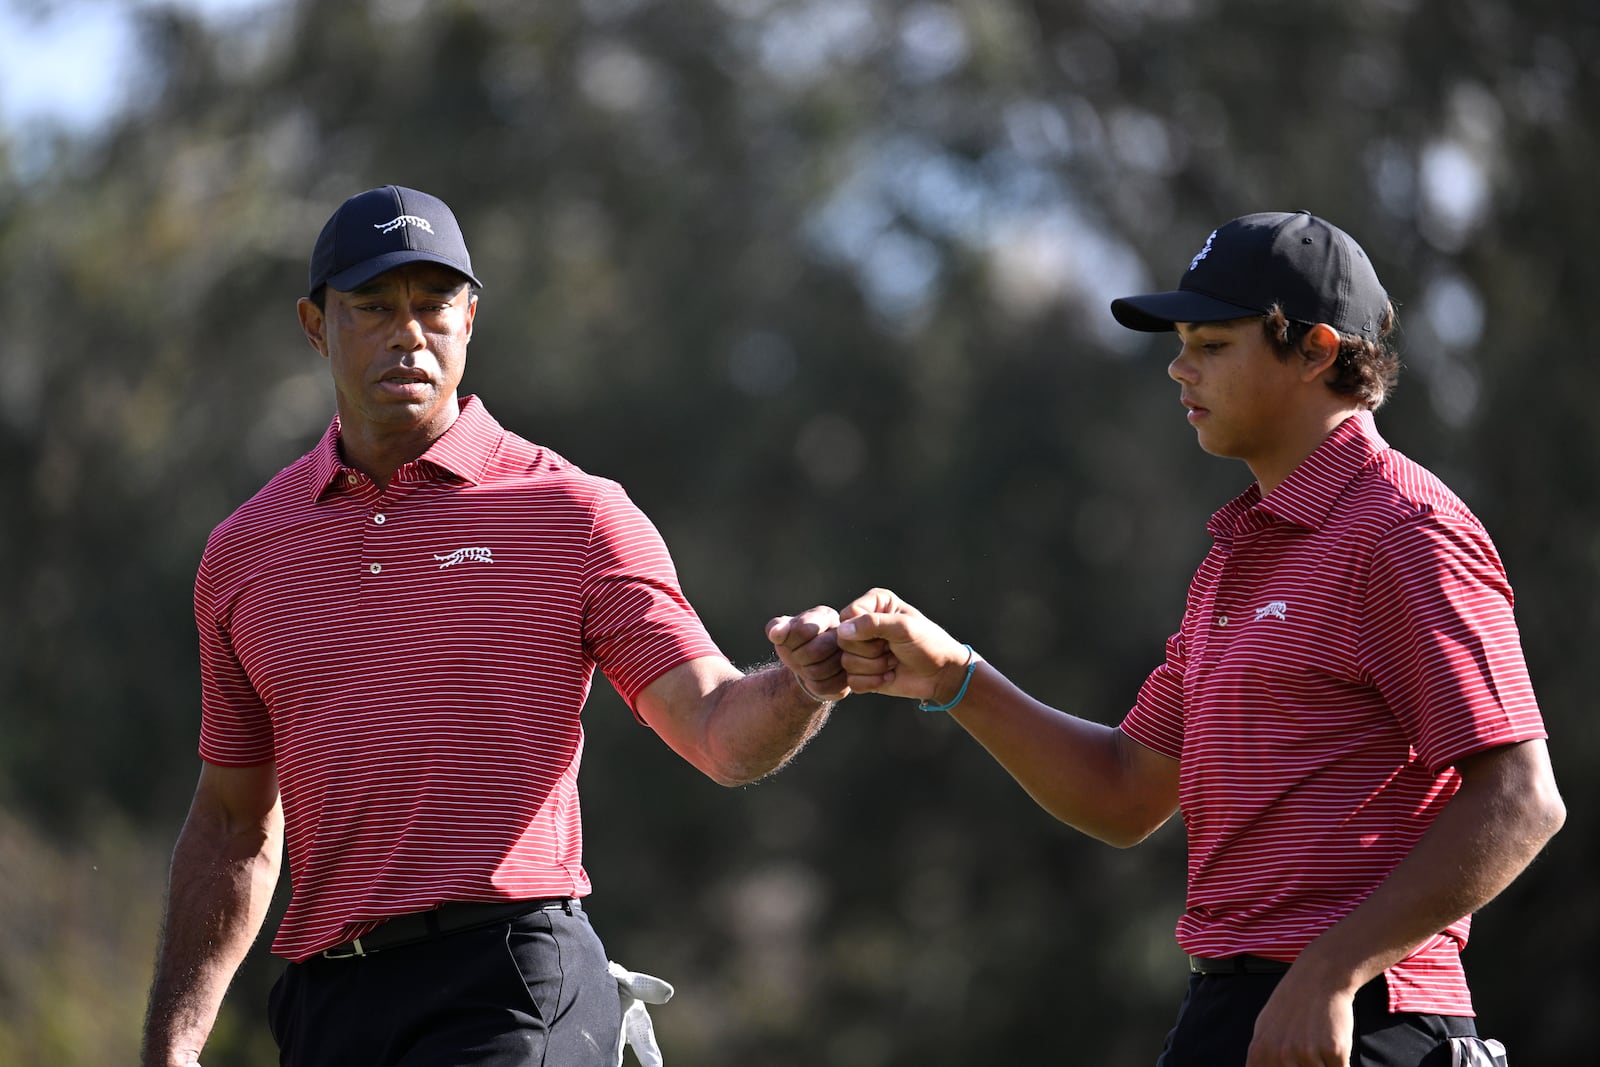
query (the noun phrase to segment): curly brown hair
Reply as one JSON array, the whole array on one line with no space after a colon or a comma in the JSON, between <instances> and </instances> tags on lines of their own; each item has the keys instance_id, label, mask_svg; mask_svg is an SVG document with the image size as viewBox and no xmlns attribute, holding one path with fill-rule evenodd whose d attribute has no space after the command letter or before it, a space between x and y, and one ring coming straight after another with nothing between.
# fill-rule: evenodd
<instances>
[{"instance_id":1,"label":"curly brown hair","mask_svg":"<svg viewBox=\"0 0 1600 1067\"><path fill-rule=\"evenodd\" d=\"M1398 322L1393 303L1387 303L1379 325L1377 340L1373 341L1351 334L1340 334L1340 348L1334 364L1335 375L1329 386L1335 393L1354 399L1365 408L1375 411L1382 405L1396 384L1401 359L1388 340ZM1296 352L1312 324L1290 320L1279 305L1274 304L1262 318L1264 330L1279 357L1285 359Z\"/></svg>"}]
</instances>

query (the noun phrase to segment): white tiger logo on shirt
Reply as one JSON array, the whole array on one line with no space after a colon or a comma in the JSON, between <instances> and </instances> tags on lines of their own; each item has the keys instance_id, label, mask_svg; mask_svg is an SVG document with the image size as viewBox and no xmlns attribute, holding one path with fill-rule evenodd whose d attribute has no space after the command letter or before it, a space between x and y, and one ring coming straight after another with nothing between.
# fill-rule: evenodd
<instances>
[{"instance_id":1,"label":"white tiger logo on shirt","mask_svg":"<svg viewBox=\"0 0 1600 1067\"><path fill-rule=\"evenodd\" d=\"M436 554L432 557L441 563L439 569L445 569L461 562L470 562L493 563L491 548L485 547L463 547L446 554Z\"/></svg>"},{"instance_id":2,"label":"white tiger logo on shirt","mask_svg":"<svg viewBox=\"0 0 1600 1067\"><path fill-rule=\"evenodd\" d=\"M1255 620L1260 621L1269 617L1282 621L1286 621L1287 603L1283 601L1275 600L1255 610Z\"/></svg>"}]
</instances>

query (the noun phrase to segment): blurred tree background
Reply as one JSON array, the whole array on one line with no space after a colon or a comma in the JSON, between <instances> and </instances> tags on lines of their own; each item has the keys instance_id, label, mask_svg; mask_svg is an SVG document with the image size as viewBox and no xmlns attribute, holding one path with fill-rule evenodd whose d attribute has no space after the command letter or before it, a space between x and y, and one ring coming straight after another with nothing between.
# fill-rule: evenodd
<instances>
[{"instance_id":1,"label":"blurred tree background","mask_svg":"<svg viewBox=\"0 0 1600 1067\"><path fill-rule=\"evenodd\" d=\"M666 534L690 597L736 661L765 660L764 620L885 584L904 594L1045 700L1108 722L1119 718L1177 622L1210 512L1248 483L1246 468L1201 454L1163 371L1173 341L1119 330L1105 307L1112 296L1173 284L1212 226L1249 210L1310 208L1356 234L1401 306L1406 373L1379 423L1392 443L1437 471L1484 517L1506 560L1571 819L1546 856L1482 917L1466 956L1481 1016L1521 1065L1582 1062L1596 1002L1593 819L1600 736L1583 722L1583 655L1599 643L1595 360L1581 350L1600 269L1593 175L1600 166L1600 8L1577 0L1089 0L1066 4L1009 0L341 0L263 5L223 25L157 2L135 8L143 63L122 107L92 130L0 129L0 554L12 564L0 639L0 1063L109 1064L133 1060L170 851L198 771L192 575L210 527L316 440L333 408L324 366L301 338L293 310L316 229L346 195L390 181L436 191L456 207L486 287L466 383L508 426L625 485ZM1053 823L951 722L876 696L851 699L795 765L767 784L722 791L669 755L601 682L590 705L583 786L598 925L614 957L677 983L678 997L653 1014L670 1062L691 1065L1151 1064L1184 987L1172 926L1182 903L1183 834L1176 820L1139 849L1117 852ZM262 943L236 983L205 1061L215 1067L274 1063L263 1000L279 967ZM104 18L109 4L30 1L33 14Z\"/></svg>"}]
</instances>

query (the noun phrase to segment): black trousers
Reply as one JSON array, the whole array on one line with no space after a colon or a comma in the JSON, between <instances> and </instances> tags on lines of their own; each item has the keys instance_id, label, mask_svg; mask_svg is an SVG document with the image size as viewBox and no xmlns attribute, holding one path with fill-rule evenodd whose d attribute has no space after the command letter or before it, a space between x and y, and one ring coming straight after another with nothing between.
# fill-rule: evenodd
<instances>
[{"instance_id":1,"label":"black trousers","mask_svg":"<svg viewBox=\"0 0 1600 1067\"><path fill-rule=\"evenodd\" d=\"M617 984L607 971L607 955L581 907L569 912L558 909L532 912L505 922L448 934L434 940L388 949L360 958L328 959L318 956L288 967L271 991L268 1018L284 1067L614 1067L622 1017Z\"/></svg>"},{"instance_id":2,"label":"black trousers","mask_svg":"<svg viewBox=\"0 0 1600 1067\"><path fill-rule=\"evenodd\" d=\"M1256 1019L1282 976L1275 974L1190 975L1186 996L1156 1067L1241 1067L1245 1063ZM1469 1017L1389 1012L1387 981L1381 976L1359 989L1354 1001L1355 1038L1351 1067L1451 1067L1450 1038L1477 1035L1474 1020Z\"/></svg>"}]
</instances>

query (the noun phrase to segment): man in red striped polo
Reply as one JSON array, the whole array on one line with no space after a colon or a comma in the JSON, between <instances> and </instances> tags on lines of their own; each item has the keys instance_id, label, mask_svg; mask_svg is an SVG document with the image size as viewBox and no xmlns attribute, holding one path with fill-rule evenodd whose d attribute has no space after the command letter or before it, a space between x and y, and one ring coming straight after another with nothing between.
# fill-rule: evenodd
<instances>
[{"instance_id":1,"label":"man in red striped polo","mask_svg":"<svg viewBox=\"0 0 1600 1067\"><path fill-rule=\"evenodd\" d=\"M1215 230L1194 257L1176 290L1114 301L1113 316L1135 331L1175 331L1182 346L1167 369L1203 450L1246 462L1256 482L1210 520L1213 545L1192 582L1181 626L1118 728L1074 717L1038 702L892 592L875 589L841 611L840 640L851 689L920 698L925 709L948 710L1051 814L1119 847L1139 842L1181 809L1189 843L1187 902L1176 935L1192 963L1188 991L1159 1063L1163 1067L1490 1064L1499 1044L1478 1038L1460 957L1471 914L1507 886L1565 821L1512 612L1512 592L1492 541L1466 506L1432 474L1385 445L1372 420L1399 367L1387 341L1394 309L1361 247L1337 227L1304 212L1249 214Z\"/></svg>"},{"instance_id":2,"label":"man in red striped polo","mask_svg":"<svg viewBox=\"0 0 1600 1067\"><path fill-rule=\"evenodd\" d=\"M613 971L579 901L588 894L576 782L584 739L579 717L597 665L645 724L699 770L722 784L750 783L780 767L813 735L844 688L830 608L772 621L768 632L786 664L745 674L724 659L684 597L660 535L619 486L501 428L477 397L458 395L480 287L454 213L435 196L391 185L352 196L332 215L315 244L299 318L309 342L329 363L338 412L321 440L214 530L200 564L194 597L203 672L199 785L176 848L143 1052L148 1067L198 1063L229 982L262 924L286 845L294 890L271 947L290 962L272 993L269 1019L285 1065L525 1065L609 1067L621 1061L624 1001L642 976Z\"/></svg>"}]
</instances>

